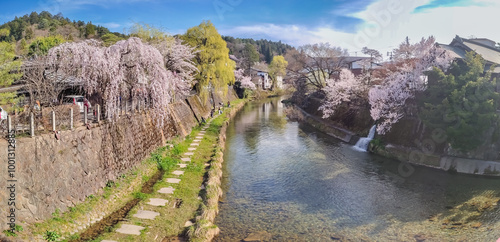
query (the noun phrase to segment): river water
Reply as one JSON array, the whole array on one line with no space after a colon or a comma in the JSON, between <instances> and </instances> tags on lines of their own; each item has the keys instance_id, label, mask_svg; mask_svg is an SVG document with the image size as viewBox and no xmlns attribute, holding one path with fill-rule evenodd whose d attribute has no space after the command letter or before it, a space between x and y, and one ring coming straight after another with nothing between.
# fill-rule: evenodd
<instances>
[{"instance_id":1,"label":"river water","mask_svg":"<svg viewBox=\"0 0 500 242\"><path fill-rule=\"evenodd\" d=\"M248 103L229 125L227 133L223 183L224 195L221 199L220 212L215 221L222 231L215 241L240 241L254 232L273 241L330 241L338 239L354 241L495 241L500 237L500 208L496 205L500 197L500 179L459 175L417 166L411 176L404 178L398 171L399 162L371 154L357 151L347 144L328 136L309 126L288 120L280 98Z\"/></svg>"}]
</instances>

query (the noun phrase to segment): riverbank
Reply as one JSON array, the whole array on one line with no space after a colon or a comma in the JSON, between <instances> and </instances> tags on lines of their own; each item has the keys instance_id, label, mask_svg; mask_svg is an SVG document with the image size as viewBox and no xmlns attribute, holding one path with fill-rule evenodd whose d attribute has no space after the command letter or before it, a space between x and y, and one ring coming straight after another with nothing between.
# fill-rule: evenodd
<instances>
[{"instance_id":1,"label":"riverbank","mask_svg":"<svg viewBox=\"0 0 500 242\"><path fill-rule=\"evenodd\" d=\"M223 173L222 170L223 158L225 149L226 131L230 120L242 109L246 102L233 102L233 108L216 118L211 125L211 129L217 130L218 134L217 143L214 149L214 154L211 159L209 169L207 173L208 177L204 185L206 189L206 192L203 197L203 203L200 209L199 214L196 218L195 224L189 228L188 235L190 241L212 241L215 236L220 232L219 228L213 223L219 211L219 199L223 193L221 186L221 181Z\"/></svg>"},{"instance_id":2,"label":"riverbank","mask_svg":"<svg viewBox=\"0 0 500 242\"><path fill-rule=\"evenodd\" d=\"M427 152L426 150L406 147L395 144L385 144L375 141L370 144L369 151L375 154L400 161L400 162L407 163L418 166L423 166L450 172L455 172L465 174L500 177L500 161L494 161L471 159L437 155L431 152ZM288 111L289 117L306 123L331 136L341 140L347 143L354 144L361 138L353 132L343 128L338 127L318 117L308 113L294 104Z\"/></svg>"},{"instance_id":3,"label":"riverbank","mask_svg":"<svg viewBox=\"0 0 500 242\"><path fill-rule=\"evenodd\" d=\"M128 221L145 228L137 238L131 235L120 235L114 232L119 229L123 222L113 225L104 226L105 232L94 239L105 239L119 241L126 240L137 241L137 239L144 241L153 241L163 238L167 239L184 235L187 230L188 221L195 221L198 212L204 201L198 199L204 197L204 178L210 170L204 165L216 156L214 145L219 141L220 128L225 120L226 114L232 112L248 100L234 100L230 109L224 108L224 114L214 119L208 128L200 126L194 127L189 135L184 138L176 138L168 142L166 146L158 149L136 167L113 181L109 181L104 188L94 194L88 196L84 202L69 207L67 211L56 210L50 219L37 223L25 226L17 237L7 237L16 241L46 241L47 235L62 241L71 241L80 239L83 233L93 226L104 220L115 211L124 207L132 200L139 199L138 203L121 221ZM163 215L152 221L143 221L133 216L149 205L151 199L162 195L158 193L161 187L171 187L175 190L173 194L159 198L169 201L162 206L149 209ZM152 194L147 194L141 191L142 186L162 169L159 162L167 164L164 168L165 175L154 185ZM184 160L183 156L189 152L193 153L186 165L182 175L175 175L173 169ZM205 132L206 134L196 146L192 146L197 139L197 135ZM179 184L169 182L183 179Z\"/></svg>"}]
</instances>

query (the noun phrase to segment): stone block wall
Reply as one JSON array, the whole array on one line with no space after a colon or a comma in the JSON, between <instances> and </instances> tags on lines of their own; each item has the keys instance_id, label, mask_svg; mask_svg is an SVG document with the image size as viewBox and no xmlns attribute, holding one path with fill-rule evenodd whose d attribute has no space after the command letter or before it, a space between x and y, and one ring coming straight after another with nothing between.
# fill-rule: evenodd
<instances>
[{"instance_id":1,"label":"stone block wall","mask_svg":"<svg viewBox=\"0 0 500 242\"><path fill-rule=\"evenodd\" d=\"M169 106L170 115L163 129L156 127L147 113L124 116L115 123L103 124L88 130L83 127L72 131L61 131L59 141L51 134L40 135L33 138L25 137L16 139L16 184L15 199L16 205L16 223L31 223L49 218L56 209L64 211L69 207L84 201L87 196L97 193L109 180L113 180L137 165L143 160L148 157L151 152L162 145L164 141L177 136L183 137L190 133L192 128L198 124L191 109L184 100ZM8 229L7 218L9 208L7 201L10 194L7 188L9 179L7 167L8 161L8 142L0 138L0 230ZM194 104L197 114L208 116L210 109L210 103L204 105L196 95L189 98ZM236 95L231 91L231 96Z\"/></svg>"}]
</instances>

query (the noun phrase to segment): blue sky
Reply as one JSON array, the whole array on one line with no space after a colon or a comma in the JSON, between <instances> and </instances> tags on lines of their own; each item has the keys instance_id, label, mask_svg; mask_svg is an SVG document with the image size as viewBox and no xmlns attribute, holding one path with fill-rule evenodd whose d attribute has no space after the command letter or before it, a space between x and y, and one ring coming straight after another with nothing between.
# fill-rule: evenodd
<instances>
[{"instance_id":1,"label":"blue sky","mask_svg":"<svg viewBox=\"0 0 500 242\"><path fill-rule=\"evenodd\" d=\"M347 48L355 55L363 46L384 50L393 48L407 36L416 41L425 36L434 35L440 42L449 42L457 34L465 37L472 36L491 38L500 42L500 35L495 34L493 30L481 26L487 23L497 23L499 19L500 1L494 0L314 0L307 1L301 0L278 1L262 0L105 0L22 0L12 1L0 0L0 24L9 21L16 17L32 12L45 10L55 14L61 12L66 17L76 20L91 21L95 24L106 26L113 31L124 32L135 22L143 22L162 28L172 34L184 33L189 27L195 26L204 20L211 20L223 35L279 40L297 46L310 43L326 42Z\"/></svg>"}]
</instances>

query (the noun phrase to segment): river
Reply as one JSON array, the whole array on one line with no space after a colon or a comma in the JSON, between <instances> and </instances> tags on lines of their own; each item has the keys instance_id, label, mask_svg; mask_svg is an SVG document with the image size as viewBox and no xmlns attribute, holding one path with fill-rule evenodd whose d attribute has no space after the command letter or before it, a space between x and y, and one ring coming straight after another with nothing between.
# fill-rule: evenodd
<instances>
[{"instance_id":1,"label":"river","mask_svg":"<svg viewBox=\"0 0 500 242\"><path fill-rule=\"evenodd\" d=\"M254 233L273 241L330 241L338 239L356 241L496 241L500 236L500 208L496 205L500 197L500 179L453 174L424 167L415 167L415 172L409 177L402 177L398 171L399 162L375 155L354 150L350 145L324 134L308 125L290 121L286 118L284 106L280 97L259 102L248 103L229 124L224 159L223 196L220 203L220 212L215 221L222 231L215 241L239 241Z\"/></svg>"}]
</instances>

